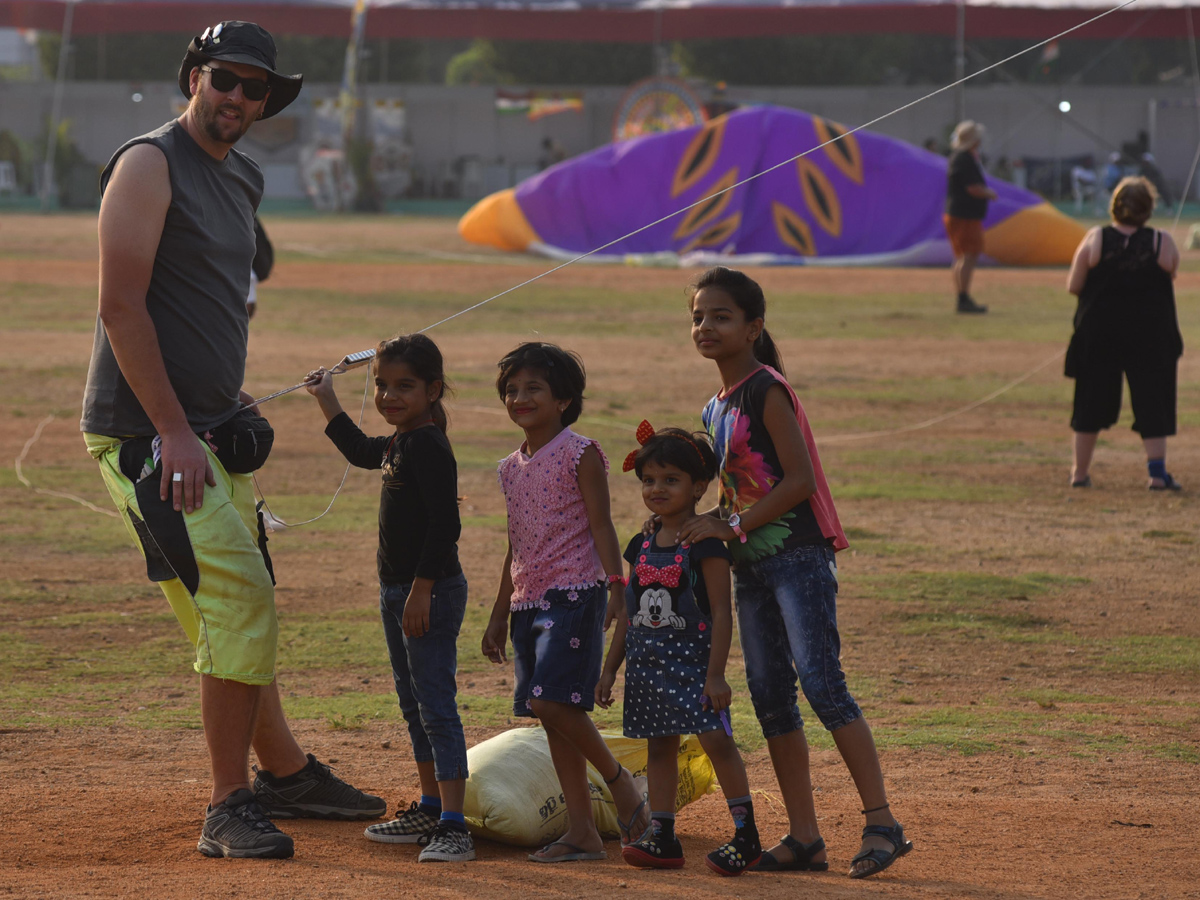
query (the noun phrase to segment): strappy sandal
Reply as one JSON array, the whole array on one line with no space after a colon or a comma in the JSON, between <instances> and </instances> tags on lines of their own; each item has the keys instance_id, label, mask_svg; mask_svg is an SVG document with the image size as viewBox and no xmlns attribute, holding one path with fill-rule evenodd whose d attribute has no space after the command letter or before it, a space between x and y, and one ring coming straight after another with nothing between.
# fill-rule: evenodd
<instances>
[{"instance_id":1,"label":"strappy sandal","mask_svg":"<svg viewBox=\"0 0 1200 900\"><path fill-rule=\"evenodd\" d=\"M1168 472L1161 478L1163 485L1156 485L1152 484L1148 485L1148 490L1153 491L1167 491L1178 492L1183 490L1182 485L1177 481Z\"/></svg>"},{"instance_id":2,"label":"strappy sandal","mask_svg":"<svg viewBox=\"0 0 1200 900\"><path fill-rule=\"evenodd\" d=\"M644 830L636 836L632 836L632 831L642 813L647 807L649 801L647 787L647 780L645 776L638 776L633 779L636 791L640 781L641 791L641 800L632 813L628 822L622 821L620 817L616 817L619 830L622 848L644 841L651 835L653 828L653 821L647 815L647 823ZM606 785L610 787L618 780L623 772L627 771L622 765L612 780L604 779Z\"/></svg>"},{"instance_id":3,"label":"strappy sandal","mask_svg":"<svg viewBox=\"0 0 1200 900\"><path fill-rule=\"evenodd\" d=\"M806 871L827 871L829 866L827 861L815 862L811 858L826 848L825 842L819 837L811 843L806 845L796 840L790 834L782 837L780 842L791 854L792 860L784 862L777 860L771 852L764 850L757 863L750 867L747 871L752 872Z\"/></svg>"},{"instance_id":4,"label":"strappy sandal","mask_svg":"<svg viewBox=\"0 0 1200 900\"><path fill-rule=\"evenodd\" d=\"M878 847L862 851L853 858L850 873L850 878L859 879L874 876L887 868L897 859L913 850L913 842L905 840L902 825L898 822L893 826L871 825L865 826L862 833L864 839L871 836L882 837L893 845L892 853ZM874 863L874 868L861 872L855 872L855 865L864 861Z\"/></svg>"}]
</instances>

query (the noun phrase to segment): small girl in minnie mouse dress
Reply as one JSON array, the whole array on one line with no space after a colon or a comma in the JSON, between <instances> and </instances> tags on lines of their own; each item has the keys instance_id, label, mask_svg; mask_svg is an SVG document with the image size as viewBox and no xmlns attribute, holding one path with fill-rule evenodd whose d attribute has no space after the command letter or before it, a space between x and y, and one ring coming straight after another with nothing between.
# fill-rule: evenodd
<instances>
[{"instance_id":1,"label":"small girl in minnie mouse dress","mask_svg":"<svg viewBox=\"0 0 1200 900\"><path fill-rule=\"evenodd\" d=\"M641 449L629 455L623 468L635 470L642 483L643 500L656 518L655 533L633 537L624 554L632 569L626 593L627 617L619 621L596 691L596 703L606 708L612 705L612 687L623 660L627 660L623 717L625 736L648 739L648 774L652 827L646 838L623 847L623 858L631 865L649 868L678 868L684 865L684 853L674 831L679 735L695 733L712 762L737 828L732 839L706 856L707 866L722 875L739 875L762 855L746 773L727 718L731 692L724 675L732 634L730 555L723 541L708 538L689 547L661 542L691 516L717 470L716 456L706 439L674 428L655 433L645 421L637 431Z\"/></svg>"}]
</instances>

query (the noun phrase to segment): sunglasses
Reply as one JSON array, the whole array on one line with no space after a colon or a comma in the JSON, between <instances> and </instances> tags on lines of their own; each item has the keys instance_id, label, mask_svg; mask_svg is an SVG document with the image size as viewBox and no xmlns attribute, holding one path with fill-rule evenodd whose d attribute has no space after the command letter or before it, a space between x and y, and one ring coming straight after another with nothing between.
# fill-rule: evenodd
<instances>
[{"instance_id":1,"label":"sunglasses","mask_svg":"<svg viewBox=\"0 0 1200 900\"><path fill-rule=\"evenodd\" d=\"M231 93L240 83L246 99L253 102L261 101L267 97L270 87L267 80L241 77L229 70L204 65L199 68L210 73L210 81L213 88L217 91L223 93Z\"/></svg>"}]
</instances>

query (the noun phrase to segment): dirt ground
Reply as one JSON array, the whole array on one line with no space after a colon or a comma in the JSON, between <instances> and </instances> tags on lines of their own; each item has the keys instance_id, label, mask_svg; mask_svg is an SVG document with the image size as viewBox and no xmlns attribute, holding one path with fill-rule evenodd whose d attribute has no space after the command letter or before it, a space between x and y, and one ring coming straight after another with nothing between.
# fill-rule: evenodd
<instances>
[{"instance_id":1,"label":"dirt ground","mask_svg":"<svg viewBox=\"0 0 1200 900\"><path fill-rule=\"evenodd\" d=\"M852 882L845 875L861 829L857 794L836 751L815 749L812 760L818 816L830 852L831 872L719 879L704 869L701 856L727 836L728 816L719 792L680 811L679 829L689 864L677 873L647 872L625 866L614 843L606 863L534 866L521 849L480 841L473 865L417 867L414 848L368 843L354 823L288 822L298 853L289 861L208 860L195 850L209 779L202 733L194 728L0 726L0 898L213 897L613 897L626 891L648 897L779 898L1200 898L1194 870L1200 687L1193 662L1176 672L1105 667L1086 643L1136 634L1149 641L1199 638L1196 491L1168 497L1144 491L1137 444L1126 430L1104 453L1104 484L1093 492L1069 491L1065 468L1018 461L980 467L946 456L926 463L935 475L1017 491L994 503L922 503L860 495L838 502L843 524L925 550L921 568L1017 576L1033 572L1089 578L1041 597L998 596L990 612L1007 615L1032 608L1079 644L952 640L897 627L894 611L865 589L872 579L908 571L905 553L860 553L843 560L839 612L846 669L873 675L884 698L866 711L878 729L895 727L910 703L927 707L987 705L1053 710L1010 691L1093 698L1094 729L1135 736L1120 750L1075 752L1053 729L1031 729L1018 744L969 755L938 747L890 746L882 755L893 807L917 849L880 877ZM289 259L265 293L325 289L351 298L387 291L401 276L409 290L442 290L451 271L457 291L481 294L544 271L544 262L507 258L461 244L444 222L329 224L316 219L283 221L271 232ZM15 459L46 406L73 408L91 341L90 328L0 324L10 402L0 405L0 455ZM878 340L805 341L803 373L851 365L869 382L934 377L974 367L1017 377L1055 349L1038 341L974 342L957 347L917 336L899 352L882 352ZM80 217L0 217L0 281L67 291L95 289L94 223ZM346 581L371 582L374 548L355 537L315 532L278 536L281 612L339 612L361 604ZM415 796L417 781L402 727L392 722L334 731L318 719L295 724L301 743L358 786L386 796L392 808ZM24 543L19 513L4 521L0 581L47 590L80 577L101 588L142 584L134 552L79 554L53 541ZM1026 415L1002 403L983 407L918 438L898 436L882 444L900 453L997 438L1066 447L1064 418ZM339 471L328 448L313 443L312 409L296 402L272 411L280 450L268 466L268 484L327 497ZM891 291L945 294L944 271L859 270L852 281L836 270L758 271L768 295L784 286L847 296ZM287 383L299 359L330 359L347 350L343 339L265 329L252 338L252 376L264 387ZM612 395L636 388L636 361L653 343L595 336L588 373ZM679 291L680 271L578 266L556 276L561 286ZM35 482L53 488L53 473L87 469L78 434L67 415L47 428L36 449ZM448 333L438 341L456 369L486 378L513 334ZM765 749L746 756L763 837L788 830ZM494 591L497 531L469 527L460 546L472 593ZM984 302L1063 280L1059 271L994 271L983 274ZM93 516L19 486L10 471L0 488L3 505L35 515ZM476 517L500 516L504 505L489 471L466 471L460 487ZM694 406L694 360L670 357L656 392ZM456 429L482 435L509 424L481 401L464 399L452 411ZM328 695L358 682L356 672L340 672L335 683L288 669L282 659L284 691ZM1171 468L1188 484L1200 484L1200 446L1186 432L1171 446ZM614 489L614 517L633 521L641 503L628 485ZM161 614L162 602L143 590L130 596L122 615ZM64 636L64 640L138 641L136 631L115 629ZM837 416L850 424L874 412L871 402L842 402ZM1200 295L1200 272L1180 276L1180 298ZM484 672L474 690L502 696L501 676ZM1181 367L1181 384L1200 381L1195 351ZM855 458L833 443L824 456L827 469ZM131 709L152 695L134 683L122 700ZM1183 746L1182 759L1170 760L1141 747ZM172 696L189 697L195 682L182 672ZM468 745L504 729L469 726ZM89 500L106 503L98 482L80 481ZM365 476L347 489L369 496L378 488ZM320 260L353 249L362 261ZM915 419L945 411L943 405L910 411ZM1062 380L1054 366L1034 381ZM44 374L42 382L21 375L28 367ZM1182 536L1152 544L1149 533Z\"/></svg>"},{"instance_id":2,"label":"dirt ground","mask_svg":"<svg viewBox=\"0 0 1200 900\"><path fill-rule=\"evenodd\" d=\"M822 828L833 865L830 872L716 878L703 867L701 857L723 839L729 821L718 793L683 809L678 824L689 866L676 872L649 872L625 866L614 843L605 862L545 868L526 862L524 850L479 840L477 862L464 866L417 866L415 848L366 842L358 824L304 821L285 824L297 843L296 858L286 861L207 860L195 851L206 761L201 734L107 730L53 734L27 731L4 735L2 757L5 857L0 864L0 896L29 897L500 897L612 897L625 889L649 897L838 898L871 896L905 898L1158 898L1198 896L1188 863L1195 849L1181 832L1197 801L1194 779L1150 761L1113 763L1037 759L953 758L893 752L884 757L894 798L917 848L885 874L859 883L844 876L858 836L857 800L836 752L815 753L813 763ZM340 737L300 730L302 740L357 784L381 790L416 779L399 740L384 752L376 729ZM759 798L756 803L763 834L784 833L787 825L777 805ZM772 778L764 752L748 759L751 784L770 785Z\"/></svg>"}]
</instances>

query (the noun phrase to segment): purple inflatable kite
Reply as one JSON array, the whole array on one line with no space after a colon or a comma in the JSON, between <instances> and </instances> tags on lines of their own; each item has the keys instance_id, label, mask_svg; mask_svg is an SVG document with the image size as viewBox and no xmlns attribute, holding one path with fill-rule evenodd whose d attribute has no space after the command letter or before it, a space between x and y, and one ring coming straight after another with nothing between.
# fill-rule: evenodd
<instances>
[{"instance_id":1,"label":"purple inflatable kite","mask_svg":"<svg viewBox=\"0 0 1200 900\"><path fill-rule=\"evenodd\" d=\"M589 257L609 261L668 254L687 266L722 261L744 264L929 265L948 263L952 257L943 224L947 160L895 138L863 131L845 137L717 197L714 193L844 133L844 126L797 110L766 106L740 109L697 127L605 146L547 170L511 189L485 197L460 220L459 231L466 240L514 251L532 251L556 258L569 258L594 249L706 197L711 199ZM985 224L985 258L1008 265L1068 264L1085 229L1033 193L993 179L1000 198L990 204Z\"/></svg>"}]
</instances>

